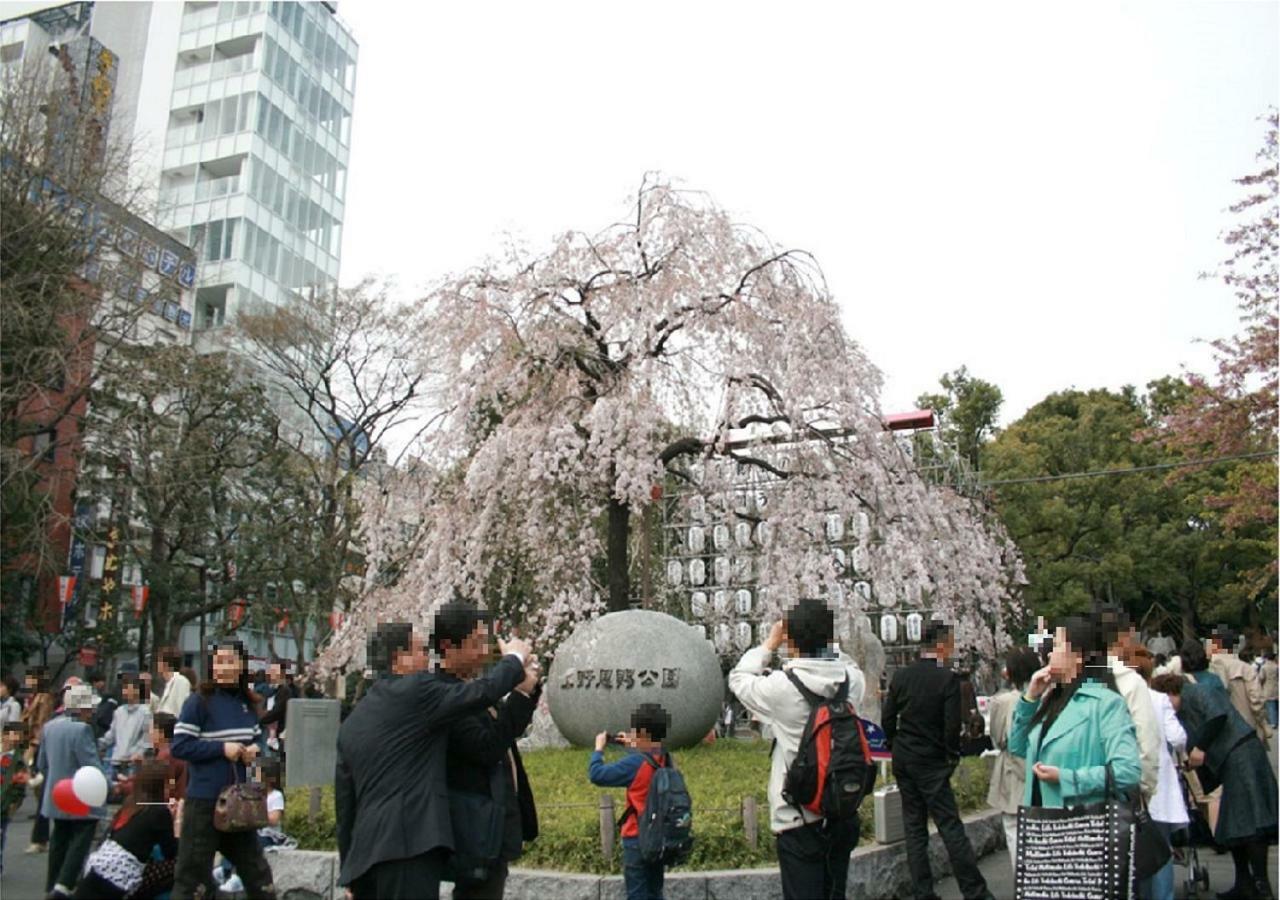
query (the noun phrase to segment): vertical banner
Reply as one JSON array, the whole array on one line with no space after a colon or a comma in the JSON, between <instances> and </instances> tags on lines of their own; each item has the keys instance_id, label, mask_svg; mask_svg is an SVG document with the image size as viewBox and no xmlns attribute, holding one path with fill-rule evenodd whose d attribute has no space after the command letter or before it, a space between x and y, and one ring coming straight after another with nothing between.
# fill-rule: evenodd
<instances>
[{"instance_id":1,"label":"vertical banner","mask_svg":"<svg viewBox=\"0 0 1280 900\"><path fill-rule=\"evenodd\" d=\"M132 598L135 617L141 617L145 609L146 604L149 598L149 586L143 585L135 585L132 589Z\"/></svg>"},{"instance_id":2,"label":"vertical banner","mask_svg":"<svg viewBox=\"0 0 1280 900\"><path fill-rule=\"evenodd\" d=\"M238 628L244 617L248 603L243 599L236 599L230 605L228 611L228 618L233 629Z\"/></svg>"},{"instance_id":3,"label":"vertical banner","mask_svg":"<svg viewBox=\"0 0 1280 900\"><path fill-rule=\"evenodd\" d=\"M71 602L77 579L75 575L59 576L58 581L58 596L60 608L65 619L67 608Z\"/></svg>"},{"instance_id":4,"label":"vertical banner","mask_svg":"<svg viewBox=\"0 0 1280 900\"><path fill-rule=\"evenodd\" d=\"M108 531L100 593L100 603L98 621L104 624L114 621L115 607L114 603L119 585L120 558L119 553L119 528L114 525Z\"/></svg>"}]
</instances>

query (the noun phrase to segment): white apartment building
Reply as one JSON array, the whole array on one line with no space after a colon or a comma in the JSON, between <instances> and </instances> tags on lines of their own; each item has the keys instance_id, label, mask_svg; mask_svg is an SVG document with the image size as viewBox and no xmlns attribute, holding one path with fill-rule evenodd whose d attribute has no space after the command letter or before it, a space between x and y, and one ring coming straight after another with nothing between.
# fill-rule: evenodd
<instances>
[{"instance_id":1,"label":"white apartment building","mask_svg":"<svg viewBox=\"0 0 1280 900\"><path fill-rule=\"evenodd\" d=\"M336 2L80 2L51 7L46 3L0 3L0 63L8 64L79 36L90 36L117 55L111 129L131 136L138 155L138 175L154 192L157 224L180 242L195 245L200 261L193 326L197 348L240 310L325 290L338 282L357 51L350 29L336 16Z\"/></svg>"},{"instance_id":2,"label":"white apartment building","mask_svg":"<svg viewBox=\"0 0 1280 900\"><path fill-rule=\"evenodd\" d=\"M165 237L194 249L194 259L184 258L176 277L184 289L181 302L157 307L157 331L176 330L177 339L206 350L227 348L219 332L242 310L283 303L290 295L320 295L338 282L358 45L332 2L135 2L128 0L55 4L38 2L0 2L0 68L18 67L30 59L69 46L90 72L103 48L110 51L110 133L131 140L135 156L133 178L143 185L161 233L146 248L164 244ZM290 634L240 629L250 654L269 657L271 643L284 658L296 655ZM202 648L206 628L220 625L223 612L182 629L180 648L193 656ZM309 656L315 639L309 633L303 651ZM132 232L125 231L124 248L133 246ZM191 256L175 243L173 255Z\"/></svg>"}]
</instances>

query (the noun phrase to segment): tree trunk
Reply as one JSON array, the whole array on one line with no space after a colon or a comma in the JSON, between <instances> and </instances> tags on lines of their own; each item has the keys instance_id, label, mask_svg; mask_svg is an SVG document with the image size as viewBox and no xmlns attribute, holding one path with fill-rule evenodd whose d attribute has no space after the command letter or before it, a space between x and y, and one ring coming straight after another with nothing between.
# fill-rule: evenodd
<instances>
[{"instance_id":1,"label":"tree trunk","mask_svg":"<svg viewBox=\"0 0 1280 900\"><path fill-rule=\"evenodd\" d=\"M628 549L630 508L624 503L611 496L608 508L607 566L609 595L607 608L610 613L630 609L629 564Z\"/></svg>"},{"instance_id":2,"label":"tree trunk","mask_svg":"<svg viewBox=\"0 0 1280 900\"><path fill-rule=\"evenodd\" d=\"M1191 591L1179 597L1182 627L1182 640L1195 639L1197 632L1197 618L1195 610L1194 595Z\"/></svg>"}]
</instances>

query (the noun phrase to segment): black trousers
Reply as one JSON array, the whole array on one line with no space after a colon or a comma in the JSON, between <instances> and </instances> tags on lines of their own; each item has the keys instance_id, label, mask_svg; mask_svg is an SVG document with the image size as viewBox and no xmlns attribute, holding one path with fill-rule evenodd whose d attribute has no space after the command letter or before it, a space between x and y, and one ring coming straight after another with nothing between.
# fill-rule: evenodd
<instances>
[{"instance_id":1,"label":"black trousers","mask_svg":"<svg viewBox=\"0 0 1280 900\"><path fill-rule=\"evenodd\" d=\"M350 889L355 900L438 900L440 882L445 871L447 850L437 849L410 858L391 860L378 863L352 882Z\"/></svg>"},{"instance_id":2,"label":"black trousers","mask_svg":"<svg viewBox=\"0 0 1280 900\"><path fill-rule=\"evenodd\" d=\"M507 861L497 861L490 870L489 876L482 881L459 881L455 882L453 893L454 900L503 900L509 868Z\"/></svg>"},{"instance_id":3,"label":"black trousers","mask_svg":"<svg viewBox=\"0 0 1280 900\"><path fill-rule=\"evenodd\" d=\"M927 825L931 817L945 845L953 871L964 898L972 900L990 895L961 821L950 783L953 765L894 758L893 770L901 796L908 864L915 898L936 897L928 853L929 839Z\"/></svg>"},{"instance_id":4,"label":"black trousers","mask_svg":"<svg viewBox=\"0 0 1280 900\"><path fill-rule=\"evenodd\" d=\"M90 851L98 820L94 819L54 819L48 853L46 885L46 893L51 891L56 883L74 891L79 878L79 874Z\"/></svg>"},{"instance_id":5,"label":"black trousers","mask_svg":"<svg viewBox=\"0 0 1280 900\"><path fill-rule=\"evenodd\" d=\"M784 900L841 900L845 897L850 855L856 847L859 839L859 820L855 817L844 821L821 821L780 832L776 837Z\"/></svg>"},{"instance_id":6,"label":"black trousers","mask_svg":"<svg viewBox=\"0 0 1280 900\"><path fill-rule=\"evenodd\" d=\"M276 896L271 869L266 861L254 831L231 833L220 832L213 825L213 815L216 801L188 798L184 802L182 827L172 893L173 900L185 900L197 896L212 898L217 894L212 877L213 857L218 851L230 861L243 881L249 900L270 900ZM203 885L203 893L197 894Z\"/></svg>"}]
</instances>

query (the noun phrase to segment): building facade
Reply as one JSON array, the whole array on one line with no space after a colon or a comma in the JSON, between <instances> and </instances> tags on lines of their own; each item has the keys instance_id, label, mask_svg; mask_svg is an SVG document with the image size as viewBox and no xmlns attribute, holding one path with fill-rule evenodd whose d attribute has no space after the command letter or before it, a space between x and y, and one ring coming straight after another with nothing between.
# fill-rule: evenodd
<instances>
[{"instance_id":1,"label":"building facade","mask_svg":"<svg viewBox=\"0 0 1280 900\"><path fill-rule=\"evenodd\" d=\"M142 206L154 210L151 221L121 229L118 247L133 253L156 251L158 271L171 277L170 258L181 254L182 300L156 309L156 323L139 340L179 340L203 351L236 349L225 328L239 313L324 295L338 284L357 51L350 29L336 16L336 2L245 2L0 3L0 69L10 74L35 57L58 54L89 69L109 58L110 91L106 98L112 135L131 144L131 179L143 186ZM68 571L77 577L77 594L101 580L108 547L75 537L67 525ZM293 639L282 627L274 633L241 631L251 654L297 656ZM195 660L209 630L222 627L226 612L182 629L180 647ZM84 273L89 282L144 297L145 285L117 283L112 271ZM75 535L91 534L92 502L80 501L61 521L76 523ZM144 582L147 574L131 566L120 580ZM65 472L58 490L72 503Z\"/></svg>"},{"instance_id":2,"label":"building facade","mask_svg":"<svg viewBox=\"0 0 1280 900\"><path fill-rule=\"evenodd\" d=\"M134 175L147 187L156 206L156 223L180 242L194 246L201 260L193 323L198 348L241 310L283 303L292 296L308 297L332 289L338 278L357 57L357 44L331 2L183 2L74 3L48 9L42 4L6 4L13 16L0 24L0 62L7 64L86 35L110 49L118 59L112 112L113 132L131 136L136 158Z\"/></svg>"}]
</instances>

